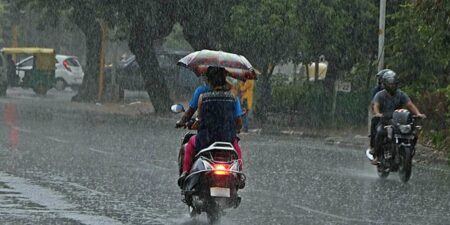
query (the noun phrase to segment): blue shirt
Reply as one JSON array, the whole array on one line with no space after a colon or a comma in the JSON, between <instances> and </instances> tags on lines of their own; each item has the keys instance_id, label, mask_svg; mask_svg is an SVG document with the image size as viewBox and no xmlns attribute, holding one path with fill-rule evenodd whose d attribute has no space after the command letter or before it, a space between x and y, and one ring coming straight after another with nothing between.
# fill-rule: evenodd
<instances>
[{"instance_id":1,"label":"blue shirt","mask_svg":"<svg viewBox=\"0 0 450 225\"><path fill-rule=\"evenodd\" d=\"M189 103L189 107L195 110L197 110L198 106L198 101L201 94L211 91L211 88L207 85L201 85L203 86L199 86L195 91L194 94L191 99ZM235 110L234 114L235 118L242 116L244 114L242 110L239 98L236 98L235 105Z\"/></svg>"}]
</instances>

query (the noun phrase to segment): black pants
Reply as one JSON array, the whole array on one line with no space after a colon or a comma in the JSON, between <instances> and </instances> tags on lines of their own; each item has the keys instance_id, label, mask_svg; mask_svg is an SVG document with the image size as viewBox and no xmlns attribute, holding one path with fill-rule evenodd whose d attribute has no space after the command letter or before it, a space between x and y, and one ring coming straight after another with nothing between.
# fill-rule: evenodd
<instances>
[{"instance_id":1,"label":"black pants","mask_svg":"<svg viewBox=\"0 0 450 225\"><path fill-rule=\"evenodd\" d=\"M380 121L376 127L375 144L374 142L375 152L375 156L376 154L377 156L380 151L383 144L383 142L387 135L387 132L385 128L384 127L385 124Z\"/></svg>"},{"instance_id":2,"label":"black pants","mask_svg":"<svg viewBox=\"0 0 450 225\"><path fill-rule=\"evenodd\" d=\"M375 147L375 139L377 131L377 127L380 122L380 117L373 117L371 120L370 138L370 147L373 148Z\"/></svg>"}]
</instances>

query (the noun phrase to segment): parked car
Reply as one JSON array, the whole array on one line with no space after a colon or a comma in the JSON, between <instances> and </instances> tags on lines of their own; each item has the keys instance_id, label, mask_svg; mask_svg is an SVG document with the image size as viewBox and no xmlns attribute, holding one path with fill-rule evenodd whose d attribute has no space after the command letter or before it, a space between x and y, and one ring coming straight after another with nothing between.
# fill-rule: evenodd
<instances>
[{"instance_id":1,"label":"parked car","mask_svg":"<svg viewBox=\"0 0 450 225\"><path fill-rule=\"evenodd\" d=\"M133 55L128 58L121 61L120 62L117 68L117 80L121 88L129 90L144 90L144 84L139 66L134 55Z\"/></svg>"},{"instance_id":2,"label":"parked car","mask_svg":"<svg viewBox=\"0 0 450 225\"><path fill-rule=\"evenodd\" d=\"M179 51L165 52L161 51L157 53L157 57L160 69L164 76L169 87L176 88L176 89L181 88L184 86L188 86L190 89L196 85L195 74L190 76L185 73L191 73L183 68L176 66L176 62L181 58L185 56L191 52L184 51ZM140 68L138 64L134 55L132 55L125 59L121 60L116 68L117 76L117 81L121 88L129 90L144 90L144 83L141 74Z\"/></svg>"},{"instance_id":3,"label":"parked car","mask_svg":"<svg viewBox=\"0 0 450 225\"><path fill-rule=\"evenodd\" d=\"M55 67L56 65L55 76L55 89L60 90L64 90L68 86L75 88L79 87L82 83L83 77L84 77L84 73L78 60L75 56L59 55L55 55L56 61ZM16 72L21 81L25 74L32 69L34 59L33 55L22 60L16 64Z\"/></svg>"}]
</instances>

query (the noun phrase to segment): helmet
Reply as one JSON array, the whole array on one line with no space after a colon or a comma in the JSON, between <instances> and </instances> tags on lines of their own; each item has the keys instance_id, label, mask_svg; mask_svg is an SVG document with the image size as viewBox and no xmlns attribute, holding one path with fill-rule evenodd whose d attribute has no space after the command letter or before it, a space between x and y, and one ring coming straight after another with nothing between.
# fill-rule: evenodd
<instances>
[{"instance_id":1,"label":"helmet","mask_svg":"<svg viewBox=\"0 0 450 225\"><path fill-rule=\"evenodd\" d=\"M385 89L392 95L394 95L396 92L398 88L398 79L396 74L394 71L390 70L390 71L385 72L382 77L382 83Z\"/></svg>"},{"instance_id":2,"label":"helmet","mask_svg":"<svg viewBox=\"0 0 450 225\"><path fill-rule=\"evenodd\" d=\"M393 72L392 70L388 69L382 69L384 70L380 70L376 75L376 77L378 84L382 84L382 79L384 74L389 71Z\"/></svg>"}]
</instances>

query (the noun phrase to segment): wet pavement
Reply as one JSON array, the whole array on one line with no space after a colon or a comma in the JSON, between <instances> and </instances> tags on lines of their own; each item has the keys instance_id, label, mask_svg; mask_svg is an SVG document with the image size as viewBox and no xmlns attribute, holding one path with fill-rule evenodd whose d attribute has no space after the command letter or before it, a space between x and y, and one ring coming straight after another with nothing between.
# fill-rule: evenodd
<instances>
[{"instance_id":1,"label":"wet pavement","mask_svg":"<svg viewBox=\"0 0 450 225\"><path fill-rule=\"evenodd\" d=\"M172 128L179 115L156 116L144 113L137 116L129 116L124 108L133 107L130 103L138 101L132 97L129 101L119 105L119 109L115 114L91 109L103 109L113 106L73 104L68 101L74 92L50 92L49 97L36 97L30 92L17 89L9 91L9 98L0 98L0 107L2 114L0 120L0 224L143 224L207 224L204 216L194 220L189 218L176 183L177 177L176 158L180 139L186 131ZM394 172L385 180L378 179L375 169L367 160L363 149L357 145L341 145L328 139L286 135L249 133L240 136L248 179L246 188L239 193L243 199L238 209L229 210L222 219L221 224L422 224L450 224L450 169L444 165L414 165L412 178L408 184L401 183ZM140 94L130 93L130 97ZM136 104L146 105L145 101Z\"/></svg>"}]
</instances>

